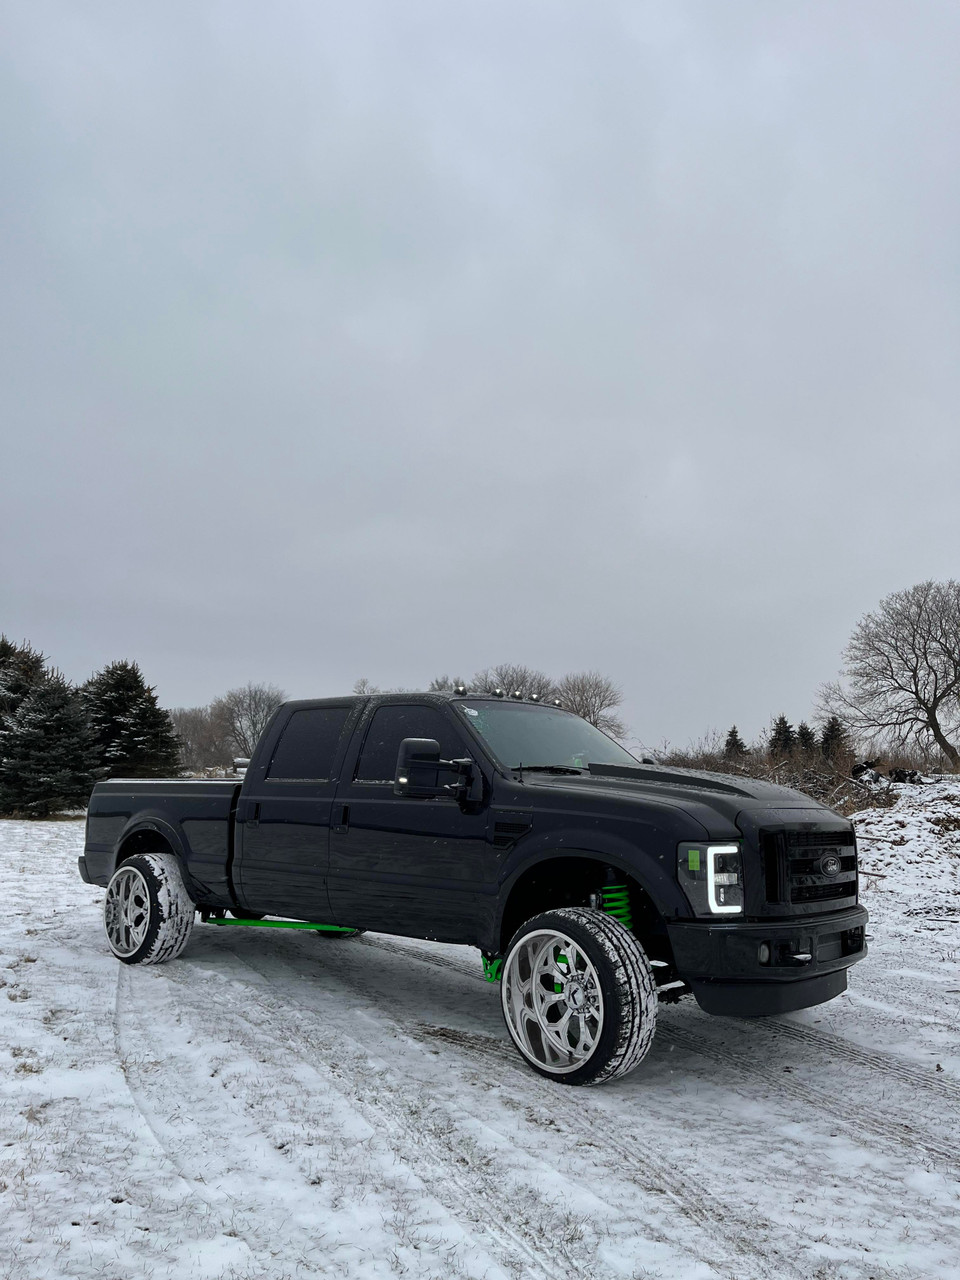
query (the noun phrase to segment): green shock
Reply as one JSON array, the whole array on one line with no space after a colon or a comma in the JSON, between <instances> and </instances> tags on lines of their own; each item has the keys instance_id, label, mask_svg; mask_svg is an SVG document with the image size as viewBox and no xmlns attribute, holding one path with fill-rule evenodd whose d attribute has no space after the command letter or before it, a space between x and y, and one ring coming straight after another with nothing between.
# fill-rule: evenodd
<instances>
[{"instance_id":1,"label":"green shock","mask_svg":"<svg viewBox=\"0 0 960 1280\"><path fill-rule=\"evenodd\" d=\"M632 931L633 925L628 886L624 884L610 884L603 887L600 892L600 906L602 911L620 921L627 929Z\"/></svg>"}]
</instances>

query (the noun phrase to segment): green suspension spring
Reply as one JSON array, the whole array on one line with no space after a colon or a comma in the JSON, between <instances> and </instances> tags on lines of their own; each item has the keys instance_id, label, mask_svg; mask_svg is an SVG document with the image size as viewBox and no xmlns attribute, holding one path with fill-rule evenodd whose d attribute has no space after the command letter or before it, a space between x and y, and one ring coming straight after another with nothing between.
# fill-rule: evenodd
<instances>
[{"instance_id":1,"label":"green suspension spring","mask_svg":"<svg viewBox=\"0 0 960 1280\"><path fill-rule=\"evenodd\" d=\"M611 884L603 887L600 892L600 906L604 912L620 921L628 930L632 930L633 925L628 886L624 884Z\"/></svg>"}]
</instances>

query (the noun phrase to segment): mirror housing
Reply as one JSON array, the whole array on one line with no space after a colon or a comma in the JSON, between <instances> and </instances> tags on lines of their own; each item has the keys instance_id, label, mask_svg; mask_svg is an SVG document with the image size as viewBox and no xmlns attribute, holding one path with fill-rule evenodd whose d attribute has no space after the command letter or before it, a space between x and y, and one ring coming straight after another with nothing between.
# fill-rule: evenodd
<instances>
[{"instance_id":1,"label":"mirror housing","mask_svg":"<svg viewBox=\"0 0 960 1280\"><path fill-rule=\"evenodd\" d=\"M473 768L473 760L441 760L439 743L434 739L406 738L400 743L394 786L394 795L410 798L434 798L450 794L460 799L470 788Z\"/></svg>"}]
</instances>

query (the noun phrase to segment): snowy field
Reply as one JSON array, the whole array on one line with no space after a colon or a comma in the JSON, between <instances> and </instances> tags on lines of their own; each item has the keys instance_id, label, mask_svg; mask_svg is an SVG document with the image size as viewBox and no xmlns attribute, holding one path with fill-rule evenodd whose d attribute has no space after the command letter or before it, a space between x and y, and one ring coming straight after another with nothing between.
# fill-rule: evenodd
<instances>
[{"instance_id":1,"label":"snowy field","mask_svg":"<svg viewBox=\"0 0 960 1280\"><path fill-rule=\"evenodd\" d=\"M770 1280L960 1278L960 788L903 788L898 808L861 816L862 860L879 875L866 881L864 898L872 913L870 958L851 971L851 991L827 1006L760 1023L708 1018L690 1001L662 1009L659 1034L648 1060L628 1079L593 1091L552 1085L527 1070L507 1044L495 987L484 984L475 951L376 936L342 942L286 932L197 928L185 956L165 967L120 966L107 952L100 925L101 891L78 880L82 822L0 823L0 1275L5 1280L161 1280L417 1277L553 1280L557 1277Z\"/></svg>"}]
</instances>

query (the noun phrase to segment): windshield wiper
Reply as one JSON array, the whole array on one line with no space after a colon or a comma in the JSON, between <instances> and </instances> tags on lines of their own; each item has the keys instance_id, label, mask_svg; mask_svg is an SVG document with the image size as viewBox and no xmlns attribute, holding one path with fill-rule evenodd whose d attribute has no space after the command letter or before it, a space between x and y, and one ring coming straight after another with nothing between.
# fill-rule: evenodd
<instances>
[{"instance_id":1,"label":"windshield wiper","mask_svg":"<svg viewBox=\"0 0 960 1280\"><path fill-rule=\"evenodd\" d=\"M564 775L580 775L586 771L576 767L560 765L529 765L524 763L514 767L522 773L527 772L541 772Z\"/></svg>"}]
</instances>

